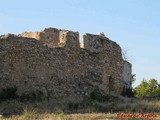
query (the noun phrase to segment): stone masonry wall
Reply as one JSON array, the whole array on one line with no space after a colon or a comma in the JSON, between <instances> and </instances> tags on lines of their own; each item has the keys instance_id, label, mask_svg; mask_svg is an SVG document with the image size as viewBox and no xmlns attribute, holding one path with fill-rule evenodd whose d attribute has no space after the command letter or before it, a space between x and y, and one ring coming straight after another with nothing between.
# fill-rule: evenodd
<instances>
[{"instance_id":1,"label":"stone masonry wall","mask_svg":"<svg viewBox=\"0 0 160 120\"><path fill-rule=\"evenodd\" d=\"M103 57L101 58L103 61L103 81L105 85L106 86L107 86L106 90L108 90L108 93L116 92L116 93L120 94L120 93L123 88L122 78L123 74L122 74L124 62L122 58L121 52L121 48L120 47L117 43L110 40L106 37L105 36L89 34L85 34L84 36L83 34L83 38L81 46L83 46L83 48L88 50L94 53L100 54Z\"/></svg>"},{"instance_id":2,"label":"stone masonry wall","mask_svg":"<svg viewBox=\"0 0 160 120\"><path fill-rule=\"evenodd\" d=\"M26 32L19 35L18 36L10 34L1 36L0 41L0 93L4 92L8 88L16 87L16 95L22 97L33 94L39 96L46 98L63 98L73 100L78 100L90 97L91 93L96 90L102 91L100 92L105 95L110 94L121 94L126 81L127 77L123 80L125 72L124 71L124 62L122 58L120 46L114 42L103 36L88 34L83 35L83 42L82 44L83 48L80 48L79 39L79 33L71 31L58 29L54 28L49 28L39 32ZM130 70L131 66L127 68ZM129 77L130 71L128 75Z\"/></svg>"}]
</instances>

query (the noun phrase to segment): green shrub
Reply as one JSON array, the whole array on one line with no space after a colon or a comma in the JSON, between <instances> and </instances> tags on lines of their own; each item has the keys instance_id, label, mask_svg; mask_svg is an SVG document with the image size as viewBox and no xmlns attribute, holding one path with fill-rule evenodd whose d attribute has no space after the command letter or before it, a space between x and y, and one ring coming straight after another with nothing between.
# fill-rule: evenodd
<instances>
[{"instance_id":1,"label":"green shrub","mask_svg":"<svg viewBox=\"0 0 160 120\"><path fill-rule=\"evenodd\" d=\"M141 98L148 97L156 96L156 95L160 94L160 89L158 85L158 83L156 79L150 79L149 81L143 80L142 80L140 85L139 85L135 88L136 96L137 97Z\"/></svg>"}]
</instances>

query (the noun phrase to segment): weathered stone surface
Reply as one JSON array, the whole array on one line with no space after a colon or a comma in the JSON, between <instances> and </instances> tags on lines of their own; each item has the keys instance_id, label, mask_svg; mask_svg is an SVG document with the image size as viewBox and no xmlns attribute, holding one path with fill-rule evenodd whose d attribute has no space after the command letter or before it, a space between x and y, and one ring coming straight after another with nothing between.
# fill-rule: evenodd
<instances>
[{"instance_id":1,"label":"weathered stone surface","mask_svg":"<svg viewBox=\"0 0 160 120\"><path fill-rule=\"evenodd\" d=\"M131 79L132 69L131 71L132 66L131 63L130 63L126 61L124 61L123 70L123 80L125 81L124 84L126 84L125 88L130 88L131 86Z\"/></svg>"},{"instance_id":2,"label":"weathered stone surface","mask_svg":"<svg viewBox=\"0 0 160 120\"><path fill-rule=\"evenodd\" d=\"M78 49L80 48L79 43L79 34L80 33L66 30L64 30L53 28L47 28L40 32L25 32L21 34L18 35L22 37L33 38L39 41L45 45L46 45L50 48L65 47L71 49L69 50L73 49L71 48Z\"/></svg>"},{"instance_id":3,"label":"weathered stone surface","mask_svg":"<svg viewBox=\"0 0 160 120\"><path fill-rule=\"evenodd\" d=\"M7 88L16 87L17 89L16 94L21 97L32 94L39 97L43 96L46 98L62 98L74 100L79 99L83 99L89 97L92 92L96 89L98 89L104 93L102 94L120 94L128 81L130 81L131 69L131 65L126 67L126 62L122 59L121 50L120 46L116 43L110 40L103 35L99 35L85 34L83 37L82 45L81 43L82 48L80 48L79 40L79 36L78 32L71 31L58 29L54 28L48 28L40 32L26 32L19 35L18 36L10 34L1 36L0 40L0 92Z\"/></svg>"}]
</instances>

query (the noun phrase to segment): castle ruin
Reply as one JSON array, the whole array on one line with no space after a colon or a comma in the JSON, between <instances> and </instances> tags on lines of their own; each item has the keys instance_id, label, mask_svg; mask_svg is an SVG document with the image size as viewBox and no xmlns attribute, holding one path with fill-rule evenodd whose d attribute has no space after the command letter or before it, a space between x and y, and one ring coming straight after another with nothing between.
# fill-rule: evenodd
<instances>
[{"instance_id":1,"label":"castle ruin","mask_svg":"<svg viewBox=\"0 0 160 120\"><path fill-rule=\"evenodd\" d=\"M106 37L102 34L98 35L88 34L84 34L82 38L82 42L80 45L79 38L79 33L71 31L58 29L54 28L48 28L40 32L25 32L21 34L17 35L9 34L0 36L0 93L4 92L9 88L16 88L15 95L23 97L29 95L38 95L45 98L61 98L74 100L79 99L88 98L93 91L97 90L101 91L104 95L113 94L120 95L125 88L131 87L131 65L128 61L123 60L120 46L116 42L112 41Z\"/></svg>"}]
</instances>

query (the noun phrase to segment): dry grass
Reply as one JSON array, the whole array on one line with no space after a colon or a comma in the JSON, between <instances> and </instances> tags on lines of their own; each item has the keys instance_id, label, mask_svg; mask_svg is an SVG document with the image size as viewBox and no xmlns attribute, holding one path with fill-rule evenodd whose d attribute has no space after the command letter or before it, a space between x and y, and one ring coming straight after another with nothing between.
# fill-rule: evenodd
<instances>
[{"instance_id":1,"label":"dry grass","mask_svg":"<svg viewBox=\"0 0 160 120\"><path fill-rule=\"evenodd\" d=\"M117 110L126 112L130 112L145 113L150 113L154 112L156 113L160 112L160 100L151 100L153 101L145 100L135 100L135 101L123 103L119 104L116 106Z\"/></svg>"},{"instance_id":2,"label":"dry grass","mask_svg":"<svg viewBox=\"0 0 160 120\"><path fill-rule=\"evenodd\" d=\"M106 113L108 114L102 113L93 113L77 114L62 114L64 113L56 114L52 114L46 113L40 114L33 112L28 111L23 114L19 116L13 116L9 118L1 118L1 120L120 120L120 118L117 118L117 114L116 113L112 114L114 113ZM121 118L123 120L138 120L136 119L140 120L140 119L141 118L125 118L127 119ZM150 120L160 120L160 115L159 117L157 113L156 115L158 116L154 118L150 118ZM142 120L143 120L145 119L141 119Z\"/></svg>"},{"instance_id":3,"label":"dry grass","mask_svg":"<svg viewBox=\"0 0 160 120\"><path fill-rule=\"evenodd\" d=\"M58 114L50 114L46 113L42 114L37 114L29 112L29 113L22 114L21 116L13 116L9 118L4 118L7 120L104 120L116 118L116 114L110 114L96 113L92 113L88 114L90 113L82 114L62 114L64 113Z\"/></svg>"},{"instance_id":4,"label":"dry grass","mask_svg":"<svg viewBox=\"0 0 160 120\"><path fill-rule=\"evenodd\" d=\"M122 112L120 113L129 114L140 114L144 113L145 114L150 114L152 113L158 116L154 119L160 120L160 101L158 100L144 100L130 99L126 99L124 100L123 100L111 102L85 101L76 103L71 103L56 101L32 103L19 103L18 101L14 100L2 102L0 104L0 111L5 110L4 107L8 110L13 109L19 110L18 106L19 107L22 106L23 112L18 115L7 116L7 117L0 116L0 120L112 120L116 119L120 120L117 117L117 113ZM137 120L137 118L130 118L130 120ZM123 120L127 120L125 119L123 118ZM10 111L13 112L13 110Z\"/></svg>"}]
</instances>

